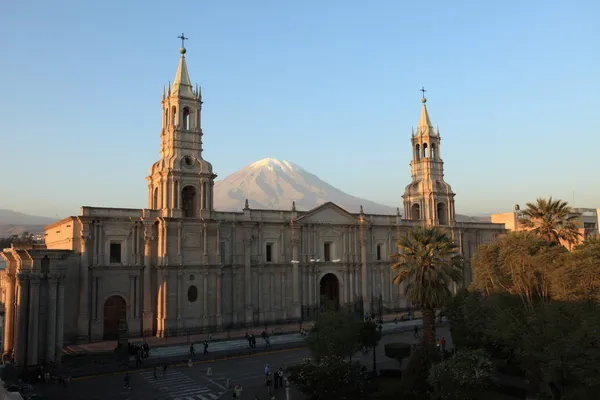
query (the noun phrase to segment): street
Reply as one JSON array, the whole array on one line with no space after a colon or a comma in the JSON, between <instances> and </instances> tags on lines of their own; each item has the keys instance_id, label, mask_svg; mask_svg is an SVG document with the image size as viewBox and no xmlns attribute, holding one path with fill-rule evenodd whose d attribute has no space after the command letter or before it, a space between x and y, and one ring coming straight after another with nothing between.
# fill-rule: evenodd
<instances>
[{"instance_id":1,"label":"street","mask_svg":"<svg viewBox=\"0 0 600 400\"><path fill-rule=\"evenodd\" d=\"M166 374L158 367L156 380L152 369L131 371L131 390L124 388L124 373L108 374L73 380L66 389L53 384L41 388L46 400L140 400L144 399L167 400L211 400L232 398L231 391L226 388L227 378L234 384L243 386L242 399L253 399L255 395L265 400L267 393L264 381L264 368L267 363L275 370L295 365L311 355L307 348L291 349L280 349L275 348L264 353L233 357L216 361L202 361L200 356L191 368L185 364L168 366ZM384 336L377 350L377 368L395 369L399 366L395 360L385 357L383 344L400 341L410 343L414 343L413 331ZM355 359L361 362L370 370L372 366L372 355L363 355L357 352ZM451 338L447 327L438 327L438 336L446 338L448 348L451 348ZM275 394L277 400L285 398L284 389L279 389ZM293 390L293 400L300 399L299 395Z\"/></svg>"}]
</instances>

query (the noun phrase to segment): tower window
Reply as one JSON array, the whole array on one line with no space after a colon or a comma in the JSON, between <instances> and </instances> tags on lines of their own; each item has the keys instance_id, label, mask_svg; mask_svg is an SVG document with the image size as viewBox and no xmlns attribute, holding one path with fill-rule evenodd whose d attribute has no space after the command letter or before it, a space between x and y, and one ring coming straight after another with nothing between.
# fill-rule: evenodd
<instances>
[{"instance_id":1,"label":"tower window","mask_svg":"<svg viewBox=\"0 0 600 400\"><path fill-rule=\"evenodd\" d=\"M411 207L411 220L419 220L421 219L420 206L421 205L414 203Z\"/></svg>"},{"instance_id":2,"label":"tower window","mask_svg":"<svg viewBox=\"0 0 600 400\"><path fill-rule=\"evenodd\" d=\"M176 210L179 206L179 195L178 197L179 189L179 184L177 180L174 183L174 194L175 192L174 198L174 202L173 206Z\"/></svg>"},{"instance_id":3,"label":"tower window","mask_svg":"<svg viewBox=\"0 0 600 400\"><path fill-rule=\"evenodd\" d=\"M208 207L207 200L207 184L208 183L204 182L202 184L202 209L207 209Z\"/></svg>"},{"instance_id":4,"label":"tower window","mask_svg":"<svg viewBox=\"0 0 600 400\"><path fill-rule=\"evenodd\" d=\"M177 111L175 106L173 106L172 109L172 117L171 124L174 128L177 124L177 119L176 121L177 115Z\"/></svg>"},{"instance_id":5,"label":"tower window","mask_svg":"<svg viewBox=\"0 0 600 400\"><path fill-rule=\"evenodd\" d=\"M437 148L435 144L436 143L432 143L430 153L431 158L433 159L437 159Z\"/></svg>"},{"instance_id":6,"label":"tower window","mask_svg":"<svg viewBox=\"0 0 600 400\"><path fill-rule=\"evenodd\" d=\"M109 257L110 263L121 263L122 259L121 248L121 243L119 242L112 242L110 243L109 252Z\"/></svg>"},{"instance_id":7,"label":"tower window","mask_svg":"<svg viewBox=\"0 0 600 400\"><path fill-rule=\"evenodd\" d=\"M323 257L325 262L331 261L331 243L327 242L324 243L323 253Z\"/></svg>"},{"instance_id":8,"label":"tower window","mask_svg":"<svg viewBox=\"0 0 600 400\"><path fill-rule=\"evenodd\" d=\"M420 146L418 143L415 147L415 155L416 161L419 161L420 159Z\"/></svg>"},{"instance_id":9,"label":"tower window","mask_svg":"<svg viewBox=\"0 0 600 400\"><path fill-rule=\"evenodd\" d=\"M381 244L377 244L376 251L376 260L379 261L382 259L382 248Z\"/></svg>"},{"instance_id":10,"label":"tower window","mask_svg":"<svg viewBox=\"0 0 600 400\"><path fill-rule=\"evenodd\" d=\"M153 203L152 205L153 209L158 209L158 188L154 188L153 195Z\"/></svg>"},{"instance_id":11,"label":"tower window","mask_svg":"<svg viewBox=\"0 0 600 400\"><path fill-rule=\"evenodd\" d=\"M183 217L194 217L195 215L194 211L195 207L194 207L196 195L196 189L192 186L187 186L182 189L181 194L181 206L183 213Z\"/></svg>"},{"instance_id":12,"label":"tower window","mask_svg":"<svg viewBox=\"0 0 600 400\"><path fill-rule=\"evenodd\" d=\"M440 225L447 225L448 223L448 217L447 208L445 203L441 202L437 204L437 214L438 220Z\"/></svg>"},{"instance_id":13,"label":"tower window","mask_svg":"<svg viewBox=\"0 0 600 400\"><path fill-rule=\"evenodd\" d=\"M189 131L191 123L190 116L190 111L188 107L185 107L183 111L183 121L184 129Z\"/></svg>"},{"instance_id":14,"label":"tower window","mask_svg":"<svg viewBox=\"0 0 600 400\"><path fill-rule=\"evenodd\" d=\"M427 143L424 143L423 146L423 151L422 149L423 157L423 158L427 158L428 156L428 147Z\"/></svg>"},{"instance_id":15,"label":"tower window","mask_svg":"<svg viewBox=\"0 0 600 400\"><path fill-rule=\"evenodd\" d=\"M271 243L267 243L266 246L266 251L265 256L266 262L273 262L273 244Z\"/></svg>"}]
</instances>

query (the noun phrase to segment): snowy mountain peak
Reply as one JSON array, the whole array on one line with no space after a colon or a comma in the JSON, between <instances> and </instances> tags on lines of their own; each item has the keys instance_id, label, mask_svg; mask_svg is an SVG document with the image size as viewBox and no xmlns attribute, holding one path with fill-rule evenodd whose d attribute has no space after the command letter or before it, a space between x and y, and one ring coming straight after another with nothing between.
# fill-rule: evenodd
<instances>
[{"instance_id":1,"label":"snowy mountain peak","mask_svg":"<svg viewBox=\"0 0 600 400\"><path fill-rule=\"evenodd\" d=\"M272 170L276 170L274 169L280 170L287 171L300 170L304 170L299 166L286 160L281 161L274 158L264 158L249 165L250 168L266 168Z\"/></svg>"},{"instance_id":2,"label":"snowy mountain peak","mask_svg":"<svg viewBox=\"0 0 600 400\"><path fill-rule=\"evenodd\" d=\"M351 212L358 212L362 204L366 212L373 213L395 214L395 208L378 204L349 195L328 184L298 165L286 160L281 161L273 158L265 158L249 165L222 180L215 183L215 209L223 211L240 211L244 206L245 199L248 199L250 208L287 210L292 208L292 202L296 202L297 210L309 210L326 202L331 201Z\"/></svg>"}]
</instances>

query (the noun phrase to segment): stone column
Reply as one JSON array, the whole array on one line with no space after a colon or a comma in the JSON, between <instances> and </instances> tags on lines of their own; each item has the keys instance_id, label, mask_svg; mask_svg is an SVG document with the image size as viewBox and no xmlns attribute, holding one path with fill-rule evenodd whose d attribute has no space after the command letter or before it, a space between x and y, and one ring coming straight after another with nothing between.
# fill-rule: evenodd
<instances>
[{"instance_id":1,"label":"stone column","mask_svg":"<svg viewBox=\"0 0 600 400\"><path fill-rule=\"evenodd\" d=\"M54 362L56 353L55 345L56 337L57 302L57 289L58 277L54 275L49 277L48 284L48 311L46 349L46 362Z\"/></svg>"},{"instance_id":2,"label":"stone column","mask_svg":"<svg viewBox=\"0 0 600 400\"><path fill-rule=\"evenodd\" d=\"M178 326L181 321L182 316L183 312L183 278L183 271L180 267L177 272L177 312Z\"/></svg>"},{"instance_id":3,"label":"stone column","mask_svg":"<svg viewBox=\"0 0 600 400\"><path fill-rule=\"evenodd\" d=\"M144 259L143 302L143 334L148 335L152 333L153 327L152 296L151 273L152 266L151 263L151 246L154 239L152 232L152 225L148 224L144 224Z\"/></svg>"},{"instance_id":4,"label":"stone column","mask_svg":"<svg viewBox=\"0 0 600 400\"><path fill-rule=\"evenodd\" d=\"M368 240L366 236L366 232L361 230L360 240L361 248L361 294L363 302L363 312L372 312L370 299L368 287L368 280L367 257L367 246Z\"/></svg>"},{"instance_id":5,"label":"stone column","mask_svg":"<svg viewBox=\"0 0 600 400\"><path fill-rule=\"evenodd\" d=\"M168 318L170 317L168 313L168 294L169 286L168 284L169 272L164 266L162 269L162 286L161 307L161 314L162 326L163 332L171 328L167 322Z\"/></svg>"},{"instance_id":6,"label":"stone column","mask_svg":"<svg viewBox=\"0 0 600 400\"><path fill-rule=\"evenodd\" d=\"M28 320L27 309L28 311L29 283L29 276L20 272L17 276L19 282L19 286L16 313L16 325L14 337L16 361L17 365L24 366L26 362L27 334Z\"/></svg>"},{"instance_id":7,"label":"stone column","mask_svg":"<svg viewBox=\"0 0 600 400\"><path fill-rule=\"evenodd\" d=\"M282 315L281 317L284 321L287 320L287 313L286 290L286 269L285 264L282 268L281 279L281 309Z\"/></svg>"},{"instance_id":8,"label":"stone column","mask_svg":"<svg viewBox=\"0 0 600 400\"><path fill-rule=\"evenodd\" d=\"M31 275L30 278L29 318L28 325L28 339L27 360L28 358L27 366L33 366L38 365L38 351L39 337L38 339L39 327L38 323L39 319L39 306L40 284L40 275Z\"/></svg>"},{"instance_id":9,"label":"stone column","mask_svg":"<svg viewBox=\"0 0 600 400\"><path fill-rule=\"evenodd\" d=\"M206 327L209 325L209 318L208 301L208 272L204 272L203 275L203 326Z\"/></svg>"},{"instance_id":10,"label":"stone column","mask_svg":"<svg viewBox=\"0 0 600 400\"><path fill-rule=\"evenodd\" d=\"M79 304L78 327L78 336L83 339L88 339L89 337L90 324L89 305L90 292L89 289L90 284L89 275L89 256L88 245L90 242L91 237L87 231L88 230L82 230L80 238L81 244L80 250L81 252L79 288Z\"/></svg>"},{"instance_id":11,"label":"stone column","mask_svg":"<svg viewBox=\"0 0 600 400\"><path fill-rule=\"evenodd\" d=\"M244 290L245 300L244 304L245 312L245 323L249 325L253 323L252 291L251 256L251 245L252 241L251 237L244 237Z\"/></svg>"},{"instance_id":12,"label":"stone column","mask_svg":"<svg viewBox=\"0 0 600 400\"><path fill-rule=\"evenodd\" d=\"M294 236L292 239L292 261L293 259L292 268L292 295L293 317L299 319L301 318L300 288L299 269L298 247L301 240L296 236L294 231Z\"/></svg>"},{"instance_id":13,"label":"stone column","mask_svg":"<svg viewBox=\"0 0 600 400\"><path fill-rule=\"evenodd\" d=\"M216 275L216 319L217 329L221 330L222 326L222 304L221 293L222 287L221 289L222 281L222 268L218 267Z\"/></svg>"},{"instance_id":14,"label":"stone column","mask_svg":"<svg viewBox=\"0 0 600 400\"><path fill-rule=\"evenodd\" d=\"M57 286L58 292L58 296L56 330L56 338L55 342L56 344L55 363L60 364L62 355L64 336L64 276L60 276Z\"/></svg>"},{"instance_id":15,"label":"stone column","mask_svg":"<svg viewBox=\"0 0 600 400\"><path fill-rule=\"evenodd\" d=\"M236 281L237 271L235 265L231 267L231 282L232 304L232 323L237 326L238 320L238 314L237 309L238 305L237 294L236 295L237 287Z\"/></svg>"},{"instance_id":16,"label":"stone column","mask_svg":"<svg viewBox=\"0 0 600 400\"><path fill-rule=\"evenodd\" d=\"M4 340L3 347L4 353L11 353L14 348L13 344L15 321L15 275L11 273L6 274L7 281L5 309L4 330Z\"/></svg>"},{"instance_id":17,"label":"stone column","mask_svg":"<svg viewBox=\"0 0 600 400\"><path fill-rule=\"evenodd\" d=\"M258 284L257 288L258 302L257 306L258 308L259 318L259 322L262 324L264 321L263 300L262 302L263 296L263 284L262 280L263 278L263 274L261 270L259 270L257 276Z\"/></svg>"},{"instance_id":18,"label":"stone column","mask_svg":"<svg viewBox=\"0 0 600 400\"><path fill-rule=\"evenodd\" d=\"M349 282L349 300L352 304L353 303L355 299L355 290L354 292L355 285L354 278L353 267L349 266L348 268Z\"/></svg>"}]
</instances>

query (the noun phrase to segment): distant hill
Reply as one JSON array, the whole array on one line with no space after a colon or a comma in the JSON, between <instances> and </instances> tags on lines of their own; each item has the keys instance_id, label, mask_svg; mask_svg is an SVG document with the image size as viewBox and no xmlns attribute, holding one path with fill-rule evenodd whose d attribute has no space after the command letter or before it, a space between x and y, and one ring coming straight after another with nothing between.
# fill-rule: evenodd
<instances>
[{"instance_id":1,"label":"distant hill","mask_svg":"<svg viewBox=\"0 0 600 400\"><path fill-rule=\"evenodd\" d=\"M30 215L5 209L0 209L0 237L7 237L13 235L19 235L25 232L35 233L44 231L44 227L57 221L57 219L47 217Z\"/></svg>"},{"instance_id":2,"label":"distant hill","mask_svg":"<svg viewBox=\"0 0 600 400\"><path fill-rule=\"evenodd\" d=\"M362 204L365 214L377 214L396 215L396 208L353 196L339 190L303 168L289 161L267 158L251 164L215 183L215 209L222 211L241 211L247 198L251 208L272 209L286 210L291 208L293 200L298 210L307 211L329 201L334 203L352 213L358 213ZM455 218L459 221L479 222L484 221L489 221L489 217L473 217L457 214Z\"/></svg>"}]
</instances>

